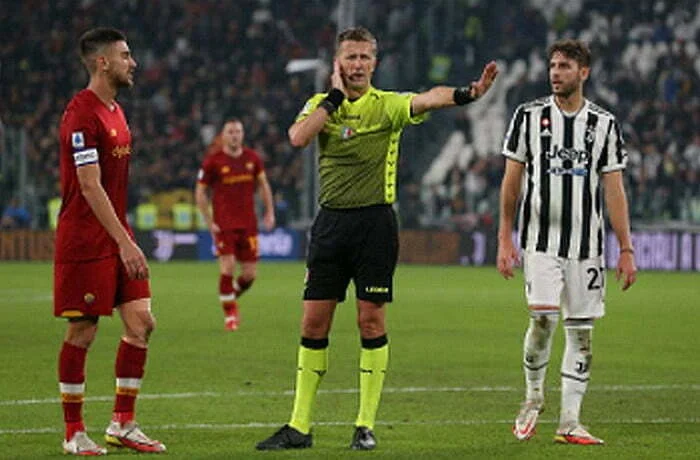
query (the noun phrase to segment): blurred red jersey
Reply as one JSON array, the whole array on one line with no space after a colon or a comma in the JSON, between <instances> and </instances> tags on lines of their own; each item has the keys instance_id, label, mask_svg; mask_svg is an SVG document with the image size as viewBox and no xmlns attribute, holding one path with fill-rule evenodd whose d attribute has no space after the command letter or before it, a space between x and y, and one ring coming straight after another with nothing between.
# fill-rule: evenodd
<instances>
[{"instance_id":1,"label":"blurred red jersey","mask_svg":"<svg viewBox=\"0 0 700 460\"><path fill-rule=\"evenodd\" d=\"M55 261L59 263L77 262L101 258L119 253L117 244L100 223L82 194L77 175L77 167L98 163L101 171L101 183L120 221L131 232L126 219L128 170L131 153L131 135L122 108L115 102L110 109L90 89L84 89L75 95L68 105L63 115L60 127L60 174L62 201L56 234Z\"/></svg>"},{"instance_id":2,"label":"blurred red jersey","mask_svg":"<svg viewBox=\"0 0 700 460\"><path fill-rule=\"evenodd\" d=\"M257 221L255 212L254 195L259 175L264 172L263 164L257 152L249 148L244 147L241 155L236 157L226 154L223 150L219 150L207 156L204 160L198 175L198 182L206 185L212 189L212 197L213 219L222 231L240 229L257 232Z\"/></svg>"}]
</instances>

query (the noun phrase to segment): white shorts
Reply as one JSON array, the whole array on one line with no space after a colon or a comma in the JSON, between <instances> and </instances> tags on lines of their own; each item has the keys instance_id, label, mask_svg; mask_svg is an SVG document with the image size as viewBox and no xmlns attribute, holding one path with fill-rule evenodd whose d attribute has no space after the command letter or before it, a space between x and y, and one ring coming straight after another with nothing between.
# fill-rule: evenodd
<instances>
[{"instance_id":1,"label":"white shorts","mask_svg":"<svg viewBox=\"0 0 700 460\"><path fill-rule=\"evenodd\" d=\"M525 252L523 255L526 297L528 305L533 312L539 312L543 314L554 313L557 309L552 307L561 307L563 319L574 319L597 318L604 316L605 310L604 300L605 286L605 264L602 256L589 259L580 260L568 259L535 252Z\"/></svg>"}]
</instances>

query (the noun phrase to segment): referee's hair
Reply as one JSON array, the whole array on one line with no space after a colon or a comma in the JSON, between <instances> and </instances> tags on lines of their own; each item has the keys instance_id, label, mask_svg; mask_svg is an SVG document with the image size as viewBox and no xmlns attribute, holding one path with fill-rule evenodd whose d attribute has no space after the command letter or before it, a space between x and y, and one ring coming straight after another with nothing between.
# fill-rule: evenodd
<instances>
[{"instance_id":1,"label":"referee's hair","mask_svg":"<svg viewBox=\"0 0 700 460\"><path fill-rule=\"evenodd\" d=\"M581 67L590 67L592 58L590 50L587 44L583 41L571 39L563 39L557 41L550 46L548 50L548 60L551 60L554 53L559 52L568 58L575 60Z\"/></svg>"},{"instance_id":2,"label":"referee's hair","mask_svg":"<svg viewBox=\"0 0 700 460\"><path fill-rule=\"evenodd\" d=\"M79 51L80 57L84 64L92 71L94 66L91 58L96 53L104 46L120 41L126 41L126 35L118 29L105 27L98 27L87 31L79 38Z\"/></svg>"},{"instance_id":3,"label":"referee's hair","mask_svg":"<svg viewBox=\"0 0 700 460\"><path fill-rule=\"evenodd\" d=\"M340 45L345 41L349 41L368 42L372 44L376 55L377 49L377 41L373 34L366 28L361 26L356 27L352 27L344 30L338 34L336 42L336 50L340 50Z\"/></svg>"}]
</instances>

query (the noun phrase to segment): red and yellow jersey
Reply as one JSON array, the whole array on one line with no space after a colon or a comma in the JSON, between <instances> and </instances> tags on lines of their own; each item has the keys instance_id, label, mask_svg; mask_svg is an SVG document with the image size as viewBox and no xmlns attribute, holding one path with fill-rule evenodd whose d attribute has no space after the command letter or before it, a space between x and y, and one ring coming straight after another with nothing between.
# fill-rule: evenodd
<instances>
[{"instance_id":1,"label":"red and yellow jersey","mask_svg":"<svg viewBox=\"0 0 700 460\"><path fill-rule=\"evenodd\" d=\"M222 231L229 230L243 229L251 231L257 231L257 221L255 211L254 196L259 175L265 171L260 157L254 150L244 147L241 156L235 157L227 154L221 149L207 156L204 160L198 175L198 182L211 188L212 194L213 219Z\"/></svg>"},{"instance_id":2,"label":"red and yellow jersey","mask_svg":"<svg viewBox=\"0 0 700 460\"><path fill-rule=\"evenodd\" d=\"M76 94L69 103L63 115L60 127L60 174L62 201L56 234L55 261L61 263L82 261L100 258L118 253L118 246L99 221L82 195L76 169L90 164L99 164L101 172L101 183L120 221L131 233L126 220L127 202L127 188L129 161L132 153L131 136L124 113L116 101L109 108L91 90L85 89Z\"/></svg>"}]
</instances>

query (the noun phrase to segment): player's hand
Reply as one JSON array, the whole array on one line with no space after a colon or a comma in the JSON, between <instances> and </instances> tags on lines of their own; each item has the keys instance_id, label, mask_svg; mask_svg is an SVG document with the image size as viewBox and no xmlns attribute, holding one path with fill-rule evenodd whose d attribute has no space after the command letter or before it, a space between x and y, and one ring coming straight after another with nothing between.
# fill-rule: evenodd
<instances>
[{"instance_id":1,"label":"player's hand","mask_svg":"<svg viewBox=\"0 0 700 460\"><path fill-rule=\"evenodd\" d=\"M333 68L333 72L331 75L331 84L332 88L340 89L347 97L347 92L346 90L341 67L339 61L335 58Z\"/></svg>"},{"instance_id":2,"label":"player's hand","mask_svg":"<svg viewBox=\"0 0 700 460\"><path fill-rule=\"evenodd\" d=\"M265 213L264 217L263 218L263 223L266 230L269 231L273 230L275 227L276 221L275 217L274 212L269 212L271 213Z\"/></svg>"},{"instance_id":3,"label":"player's hand","mask_svg":"<svg viewBox=\"0 0 700 460\"><path fill-rule=\"evenodd\" d=\"M513 268L515 264L519 264L519 254L512 241L508 240L504 242L499 242L497 256L497 269L505 279L511 279L514 275Z\"/></svg>"},{"instance_id":4,"label":"player's hand","mask_svg":"<svg viewBox=\"0 0 700 460\"><path fill-rule=\"evenodd\" d=\"M616 271L616 278L619 283L621 277L623 281L622 290L624 291L628 289L631 285L635 283L637 270L634 258L634 254L630 252L622 252L620 254Z\"/></svg>"},{"instance_id":5,"label":"player's hand","mask_svg":"<svg viewBox=\"0 0 700 460\"><path fill-rule=\"evenodd\" d=\"M476 99L480 98L483 94L487 92L492 85L495 79L499 72L498 67L495 61L490 61L484 68L481 76L478 81L472 82L471 87L471 96Z\"/></svg>"},{"instance_id":6,"label":"player's hand","mask_svg":"<svg viewBox=\"0 0 700 460\"><path fill-rule=\"evenodd\" d=\"M212 234L216 234L221 232L221 230L218 224L212 222L210 229L210 231Z\"/></svg>"},{"instance_id":7,"label":"player's hand","mask_svg":"<svg viewBox=\"0 0 700 460\"><path fill-rule=\"evenodd\" d=\"M142 251L133 240L130 239L126 242L119 246L120 256L122 262L130 279L149 279L149 267L145 256Z\"/></svg>"}]
</instances>

